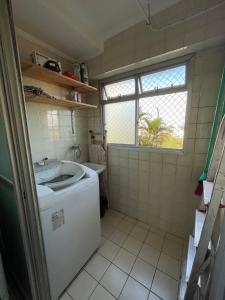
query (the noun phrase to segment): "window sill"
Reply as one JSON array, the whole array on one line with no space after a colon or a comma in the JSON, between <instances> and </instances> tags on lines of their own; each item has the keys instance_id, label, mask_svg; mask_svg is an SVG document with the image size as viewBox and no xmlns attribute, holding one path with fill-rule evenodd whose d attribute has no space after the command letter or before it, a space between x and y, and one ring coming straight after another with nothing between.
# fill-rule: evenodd
<instances>
[{"instance_id":1,"label":"window sill","mask_svg":"<svg viewBox=\"0 0 225 300\"><path fill-rule=\"evenodd\" d=\"M163 154L169 154L184 155L184 151L183 149L179 149L163 148L157 148L145 147L132 145L122 144L117 144L109 143L108 146L109 148L124 149L137 151L142 152L147 152Z\"/></svg>"}]
</instances>

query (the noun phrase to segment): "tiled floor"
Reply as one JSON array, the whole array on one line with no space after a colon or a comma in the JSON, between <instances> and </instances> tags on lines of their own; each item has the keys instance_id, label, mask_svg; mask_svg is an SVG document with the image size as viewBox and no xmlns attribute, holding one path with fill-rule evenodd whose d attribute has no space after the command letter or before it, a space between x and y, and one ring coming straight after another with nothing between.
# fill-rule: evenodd
<instances>
[{"instance_id":1,"label":"tiled floor","mask_svg":"<svg viewBox=\"0 0 225 300\"><path fill-rule=\"evenodd\" d=\"M102 242L100 247L81 271L62 297L61 300L113 300L117 299L122 300L157 300L161 299L168 300L177 300L178 285L181 269L181 262L184 245L184 241L180 238L154 227L131 218L113 210L109 210L102 221Z\"/></svg>"}]
</instances>

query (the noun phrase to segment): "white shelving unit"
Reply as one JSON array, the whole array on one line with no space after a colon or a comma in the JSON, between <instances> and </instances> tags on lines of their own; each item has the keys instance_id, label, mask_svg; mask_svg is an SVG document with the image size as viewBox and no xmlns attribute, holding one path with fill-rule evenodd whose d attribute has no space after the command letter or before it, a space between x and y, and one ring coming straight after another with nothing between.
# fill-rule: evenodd
<instances>
[{"instance_id":1,"label":"white shelving unit","mask_svg":"<svg viewBox=\"0 0 225 300\"><path fill-rule=\"evenodd\" d=\"M203 181L203 191L202 198L203 210L208 211L205 213L196 210L195 215L195 223L193 237L191 235L189 239L188 252L186 262L186 268L183 268L183 271L180 283L179 296L178 300L185 300L224 299L225 283L224 279L225 269L224 249L225 243L225 225L224 212L219 210L221 208L225 208L224 202L225 180L225 142L224 138L225 134L225 116L223 116L217 135L207 174L207 180ZM223 225L220 219L222 217L223 219ZM215 280L210 284L211 280Z\"/></svg>"},{"instance_id":2,"label":"white shelving unit","mask_svg":"<svg viewBox=\"0 0 225 300\"><path fill-rule=\"evenodd\" d=\"M194 239L190 234L189 239L188 249L187 260L186 268L185 281L188 282L189 280L193 264L196 252L196 247L194 245Z\"/></svg>"},{"instance_id":3,"label":"white shelving unit","mask_svg":"<svg viewBox=\"0 0 225 300\"><path fill-rule=\"evenodd\" d=\"M208 205L210 201L212 193L213 187L213 182L205 181L203 181L203 200L205 205Z\"/></svg>"},{"instance_id":4,"label":"white shelving unit","mask_svg":"<svg viewBox=\"0 0 225 300\"><path fill-rule=\"evenodd\" d=\"M195 222L194 239L194 246L197 247L198 247L199 242L202 230L206 215L206 213L201 212L197 210L196 211L195 218Z\"/></svg>"}]
</instances>

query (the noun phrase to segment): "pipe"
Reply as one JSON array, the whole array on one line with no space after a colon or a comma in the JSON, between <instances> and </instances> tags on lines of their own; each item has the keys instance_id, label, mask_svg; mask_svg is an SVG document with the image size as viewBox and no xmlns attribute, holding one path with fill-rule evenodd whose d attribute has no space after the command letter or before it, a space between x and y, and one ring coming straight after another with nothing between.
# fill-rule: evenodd
<instances>
[{"instance_id":1,"label":"pipe","mask_svg":"<svg viewBox=\"0 0 225 300\"><path fill-rule=\"evenodd\" d=\"M74 113L74 109L71 109L71 126L72 134L76 133L75 132L74 129L74 117L73 119Z\"/></svg>"}]
</instances>

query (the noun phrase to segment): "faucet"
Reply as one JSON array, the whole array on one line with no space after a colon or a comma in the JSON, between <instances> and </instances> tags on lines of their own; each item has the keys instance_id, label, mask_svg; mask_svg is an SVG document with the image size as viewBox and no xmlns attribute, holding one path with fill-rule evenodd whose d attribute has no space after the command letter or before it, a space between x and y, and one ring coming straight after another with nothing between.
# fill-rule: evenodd
<instances>
[{"instance_id":1,"label":"faucet","mask_svg":"<svg viewBox=\"0 0 225 300\"><path fill-rule=\"evenodd\" d=\"M74 159L75 161L81 157L81 149L79 144L76 144L72 146L71 149L72 150L74 151Z\"/></svg>"},{"instance_id":2,"label":"faucet","mask_svg":"<svg viewBox=\"0 0 225 300\"><path fill-rule=\"evenodd\" d=\"M46 161L48 160L48 157L46 157L41 160L36 162L38 166L44 166Z\"/></svg>"}]
</instances>

